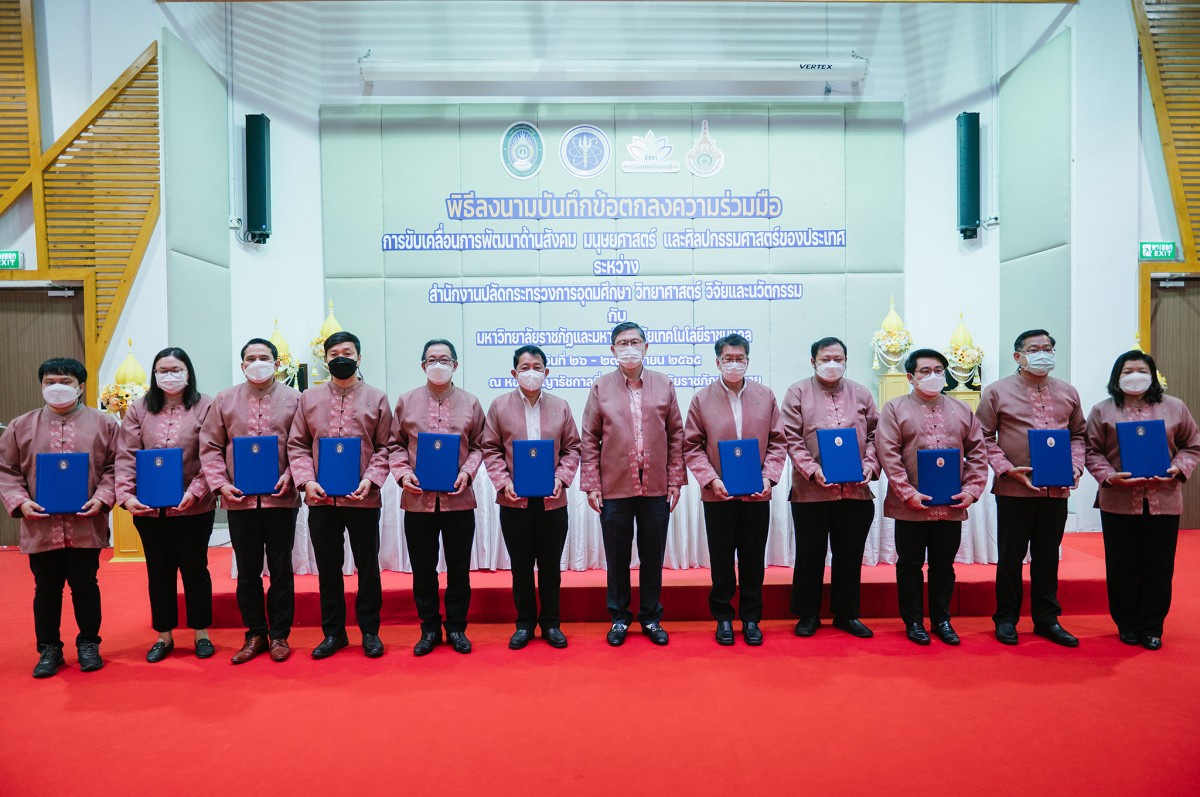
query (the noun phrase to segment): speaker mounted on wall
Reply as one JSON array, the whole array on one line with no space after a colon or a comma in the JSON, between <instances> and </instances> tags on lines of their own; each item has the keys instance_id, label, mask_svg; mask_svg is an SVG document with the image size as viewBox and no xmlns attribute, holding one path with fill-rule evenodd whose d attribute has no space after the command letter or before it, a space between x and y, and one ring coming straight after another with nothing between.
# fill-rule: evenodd
<instances>
[{"instance_id":1,"label":"speaker mounted on wall","mask_svg":"<svg viewBox=\"0 0 1200 797\"><path fill-rule=\"evenodd\" d=\"M270 160L270 120L265 114L248 114L245 118L246 239L253 243L264 244L271 235Z\"/></svg>"},{"instance_id":2,"label":"speaker mounted on wall","mask_svg":"<svg viewBox=\"0 0 1200 797\"><path fill-rule=\"evenodd\" d=\"M974 112L963 112L956 117L957 129L957 160L958 212L957 229L963 240L976 239L980 225L980 164L979 141L979 114Z\"/></svg>"}]
</instances>

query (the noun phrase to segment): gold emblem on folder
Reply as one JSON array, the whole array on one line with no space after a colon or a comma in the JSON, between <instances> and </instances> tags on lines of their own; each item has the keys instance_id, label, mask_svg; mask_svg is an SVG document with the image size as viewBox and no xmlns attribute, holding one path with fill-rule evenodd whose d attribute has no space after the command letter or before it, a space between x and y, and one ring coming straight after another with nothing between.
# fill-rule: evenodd
<instances>
[{"instance_id":1,"label":"gold emblem on folder","mask_svg":"<svg viewBox=\"0 0 1200 797\"><path fill-rule=\"evenodd\" d=\"M434 450L440 450L442 447L442 440L438 439L434 441L434 445L433 446Z\"/></svg>"},{"instance_id":2,"label":"gold emblem on folder","mask_svg":"<svg viewBox=\"0 0 1200 797\"><path fill-rule=\"evenodd\" d=\"M1049 448L1053 448L1055 445L1055 439L1052 437L1050 437L1046 439L1046 443Z\"/></svg>"},{"instance_id":3,"label":"gold emblem on folder","mask_svg":"<svg viewBox=\"0 0 1200 797\"><path fill-rule=\"evenodd\" d=\"M260 451L260 445L256 443L251 445L251 454L258 454Z\"/></svg>"},{"instance_id":4,"label":"gold emblem on folder","mask_svg":"<svg viewBox=\"0 0 1200 797\"><path fill-rule=\"evenodd\" d=\"M742 451L741 447L735 447L734 450L734 456L737 457L741 457L742 455Z\"/></svg>"},{"instance_id":5,"label":"gold emblem on folder","mask_svg":"<svg viewBox=\"0 0 1200 797\"><path fill-rule=\"evenodd\" d=\"M1136 429L1136 434L1139 436L1144 436L1145 434L1145 428L1139 425Z\"/></svg>"},{"instance_id":6,"label":"gold emblem on folder","mask_svg":"<svg viewBox=\"0 0 1200 797\"><path fill-rule=\"evenodd\" d=\"M344 443L338 443L335 447L335 453L340 454L344 452Z\"/></svg>"},{"instance_id":7,"label":"gold emblem on folder","mask_svg":"<svg viewBox=\"0 0 1200 797\"><path fill-rule=\"evenodd\" d=\"M537 449L535 448L530 448L529 453L530 457L532 458L536 458L538 454Z\"/></svg>"},{"instance_id":8,"label":"gold emblem on folder","mask_svg":"<svg viewBox=\"0 0 1200 797\"><path fill-rule=\"evenodd\" d=\"M162 467L164 463L163 457L159 456L155 456L154 463L155 467Z\"/></svg>"},{"instance_id":9,"label":"gold emblem on folder","mask_svg":"<svg viewBox=\"0 0 1200 797\"><path fill-rule=\"evenodd\" d=\"M945 459L942 457L938 457L936 461L936 467L940 468L945 466Z\"/></svg>"},{"instance_id":10,"label":"gold emblem on folder","mask_svg":"<svg viewBox=\"0 0 1200 797\"><path fill-rule=\"evenodd\" d=\"M65 459L60 461L58 466L60 470L67 470L69 467L69 462Z\"/></svg>"}]
</instances>

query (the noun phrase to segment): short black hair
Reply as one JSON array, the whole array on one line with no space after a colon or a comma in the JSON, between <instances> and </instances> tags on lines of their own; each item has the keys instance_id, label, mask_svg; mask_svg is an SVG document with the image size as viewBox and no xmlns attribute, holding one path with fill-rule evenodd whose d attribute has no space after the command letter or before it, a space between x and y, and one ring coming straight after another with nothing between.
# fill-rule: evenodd
<instances>
[{"instance_id":1,"label":"short black hair","mask_svg":"<svg viewBox=\"0 0 1200 797\"><path fill-rule=\"evenodd\" d=\"M1158 376L1158 370L1152 355L1140 350L1130 350L1120 355L1116 360L1113 366L1107 386L1107 392L1118 407L1123 406L1125 398L1124 391L1120 388L1119 381L1124 365L1130 361L1140 361L1145 362L1149 369L1152 381L1150 386L1143 396L1143 400L1149 404L1158 403L1163 400L1164 392Z\"/></svg>"},{"instance_id":2,"label":"short black hair","mask_svg":"<svg viewBox=\"0 0 1200 797\"><path fill-rule=\"evenodd\" d=\"M823 348L834 345L840 345L843 351L843 355L848 357L848 351L844 342L836 337L830 336L819 339L811 345L810 356L815 359L818 352Z\"/></svg>"},{"instance_id":3,"label":"short black hair","mask_svg":"<svg viewBox=\"0 0 1200 797\"><path fill-rule=\"evenodd\" d=\"M631 330L637 330L643 341L646 342L646 335L644 330L640 325L635 322L627 321L619 324L614 327L611 334L611 338L610 342L614 344L619 334L625 331Z\"/></svg>"},{"instance_id":4,"label":"short black hair","mask_svg":"<svg viewBox=\"0 0 1200 797\"><path fill-rule=\"evenodd\" d=\"M750 342L743 336L736 333L732 333L721 338L713 345L718 358L722 355L723 350L726 346L743 348L747 356L749 356L750 350Z\"/></svg>"},{"instance_id":5,"label":"short black hair","mask_svg":"<svg viewBox=\"0 0 1200 797\"><path fill-rule=\"evenodd\" d=\"M198 390L196 373L189 356L183 349L176 347L167 347L156 354L152 362L149 388L144 399L147 410L152 414L158 414L165 405L165 394L157 384L155 367L160 360L166 357L173 357L180 360L184 365L188 374L188 381L183 393L182 400L185 407L190 408L200 401L201 395Z\"/></svg>"},{"instance_id":6,"label":"short black hair","mask_svg":"<svg viewBox=\"0 0 1200 797\"><path fill-rule=\"evenodd\" d=\"M269 348L272 355L273 359L278 360L279 356L278 350L275 344L266 339L260 338L251 338L242 348L240 354L240 359L244 360L247 349L252 345L263 345Z\"/></svg>"},{"instance_id":7,"label":"short black hair","mask_svg":"<svg viewBox=\"0 0 1200 797\"><path fill-rule=\"evenodd\" d=\"M423 349L421 359L422 363L424 360L429 348L436 345L444 345L448 347L451 353L451 358L457 363L457 354L455 346L449 340L443 339L433 339L426 342Z\"/></svg>"},{"instance_id":8,"label":"short black hair","mask_svg":"<svg viewBox=\"0 0 1200 797\"><path fill-rule=\"evenodd\" d=\"M915 374L917 361L922 358L931 358L936 359L942 364L943 368L948 369L949 365L947 358L939 351L927 348L923 348L915 350L908 355L905 364L905 370L910 375Z\"/></svg>"},{"instance_id":9,"label":"short black hair","mask_svg":"<svg viewBox=\"0 0 1200 797\"><path fill-rule=\"evenodd\" d=\"M46 360L38 368L38 379L40 383L45 375L57 375L74 377L80 384L87 383L87 372L85 366L76 359L64 357L59 357Z\"/></svg>"},{"instance_id":10,"label":"short black hair","mask_svg":"<svg viewBox=\"0 0 1200 797\"><path fill-rule=\"evenodd\" d=\"M521 356L525 354L531 354L540 358L544 367L548 366L546 355L540 347L531 344L522 346L515 351L513 357L513 368L515 369Z\"/></svg>"},{"instance_id":11,"label":"short black hair","mask_svg":"<svg viewBox=\"0 0 1200 797\"><path fill-rule=\"evenodd\" d=\"M1056 346L1056 340L1049 332L1043 329L1034 329L1024 331L1017 336L1014 343L1014 351L1021 351L1024 343L1028 338L1043 336L1049 338L1052 346Z\"/></svg>"},{"instance_id":12,"label":"short black hair","mask_svg":"<svg viewBox=\"0 0 1200 797\"><path fill-rule=\"evenodd\" d=\"M361 355L361 343L359 338L352 333L343 330L333 333L327 337L323 344L326 355L331 348L337 345L348 342L352 343L355 347L356 353Z\"/></svg>"}]
</instances>

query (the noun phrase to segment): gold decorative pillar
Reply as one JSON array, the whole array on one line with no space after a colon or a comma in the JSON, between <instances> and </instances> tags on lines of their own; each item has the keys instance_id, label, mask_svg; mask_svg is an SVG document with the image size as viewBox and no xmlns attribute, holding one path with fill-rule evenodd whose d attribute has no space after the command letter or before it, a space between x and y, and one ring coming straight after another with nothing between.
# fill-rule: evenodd
<instances>
[{"instance_id":1,"label":"gold decorative pillar","mask_svg":"<svg viewBox=\"0 0 1200 797\"><path fill-rule=\"evenodd\" d=\"M115 507L111 516L113 540L113 562L145 562L145 557L140 538L134 525L132 515L122 507Z\"/></svg>"}]
</instances>

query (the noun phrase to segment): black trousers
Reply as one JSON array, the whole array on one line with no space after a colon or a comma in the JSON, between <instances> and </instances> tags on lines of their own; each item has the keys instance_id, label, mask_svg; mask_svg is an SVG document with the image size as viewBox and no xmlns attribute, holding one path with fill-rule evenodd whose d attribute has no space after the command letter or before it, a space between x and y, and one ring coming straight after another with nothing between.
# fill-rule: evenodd
<instances>
[{"instance_id":1,"label":"black trousers","mask_svg":"<svg viewBox=\"0 0 1200 797\"><path fill-rule=\"evenodd\" d=\"M100 548L63 548L29 555L29 565L34 577L35 586L33 609L38 653L52 647L63 648L60 630L64 586L70 584L74 613L79 632L76 638L76 644L87 642L100 644L101 601L97 578Z\"/></svg>"},{"instance_id":2,"label":"black trousers","mask_svg":"<svg viewBox=\"0 0 1200 797\"><path fill-rule=\"evenodd\" d=\"M442 616L439 610L439 584L437 571L439 547L439 534L443 544L447 571L447 585L445 593L445 628L447 632L465 632L471 596L470 573L470 560L475 528L474 510L436 511L430 512L405 511L404 518L406 540L413 571L413 588L414 600L423 632L441 632Z\"/></svg>"},{"instance_id":3,"label":"black trousers","mask_svg":"<svg viewBox=\"0 0 1200 797\"><path fill-rule=\"evenodd\" d=\"M761 622L763 613L762 596L765 568L765 551L768 535L770 516L770 504L766 501L733 500L718 502L704 502L703 507L712 585L709 597L710 612L717 621L731 621L736 616L731 602L740 584L739 605L737 615L742 622ZM737 564L737 573L735 577L735 555Z\"/></svg>"},{"instance_id":4,"label":"black trousers","mask_svg":"<svg viewBox=\"0 0 1200 797\"><path fill-rule=\"evenodd\" d=\"M791 502L796 553L791 596L791 612L799 617L816 617L820 614L827 547L832 554L830 609L835 618L847 620L857 619L860 614L861 570L865 546L875 514L874 502L865 500L839 500L814 502Z\"/></svg>"},{"instance_id":5,"label":"black trousers","mask_svg":"<svg viewBox=\"0 0 1200 797\"><path fill-rule=\"evenodd\" d=\"M498 510L501 530L511 561L514 603L517 611L516 628L532 631L537 624L544 630L560 626L560 603L561 559L568 531L568 512L566 506L546 511L543 498L529 498L527 510L502 506ZM536 563L538 572L536 594L534 568ZM538 596L541 603L540 616L538 612Z\"/></svg>"},{"instance_id":6,"label":"black trousers","mask_svg":"<svg viewBox=\"0 0 1200 797\"><path fill-rule=\"evenodd\" d=\"M993 617L995 623L1018 623L1022 602L1022 567L1026 552L1030 552L1031 614L1036 627L1054 625L1063 611L1057 597L1058 581L1059 549L1063 538L1068 509L1066 498L997 496L998 561L996 571L996 611Z\"/></svg>"},{"instance_id":7,"label":"black trousers","mask_svg":"<svg viewBox=\"0 0 1200 797\"><path fill-rule=\"evenodd\" d=\"M961 521L938 520L932 521L913 521L895 520L895 542L898 555L896 573L900 614L906 625L923 621L922 568L928 554L929 618L934 625L950 618L950 606L955 583L954 559L961 542Z\"/></svg>"},{"instance_id":8,"label":"black trousers","mask_svg":"<svg viewBox=\"0 0 1200 797\"><path fill-rule=\"evenodd\" d=\"M209 628L212 623L212 582L208 567L208 548L216 511L209 511L201 514L167 517L163 511L157 516L134 516L134 523L141 539L146 560L153 629L161 633L174 630L178 625L177 578L182 576L188 627L199 630Z\"/></svg>"},{"instance_id":9,"label":"black trousers","mask_svg":"<svg viewBox=\"0 0 1200 797\"><path fill-rule=\"evenodd\" d=\"M269 635L270 639L288 639L294 616L294 578L291 558L298 510L294 508L256 508L255 509L228 511L228 522L232 546L238 570L236 596L243 622L247 629L246 638ZM264 601L262 578L264 554L270 576L270 584Z\"/></svg>"},{"instance_id":10,"label":"black trousers","mask_svg":"<svg viewBox=\"0 0 1200 797\"><path fill-rule=\"evenodd\" d=\"M667 496L639 496L618 499L604 498L600 516L607 567L607 607L613 622L632 623L633 616L629 609L631 598L631 582L630 571L635 532L640 563L639 578L639 611L636 619L643 625L661 621L663 614L661 602L662 572L670 514L670 504Z\"/></svg>"},{"instance_id":11,"label":"black trousers","mask_svg":"<svg viewBox=\"0 0 1200 797\"><path fill-rule=\"evenodd\" d=\"M358 586L355 603L357 624L363 634L378 634L382 601L381 579L378 560L380 508L371 508L322 505L310 507L308 523L318 569L322 624L324 636L338 636L346 632L345 584L342 569L344 562L344 535L348 535L353 559L357 570Z\"/></svg>"},{"instance_id":12,"label":"black trousers","mask_svg":"<svg viewBox=\"0 0 1200 797\"><path fill-rule=\"evenodd\" d=\"M1120 631L1162 637L1164 622L1171 604L1173 575L1180 515L1129 515L1100 512L1105 552L1107 587L1111 615Z\"/></svg>"}]
</instances>

